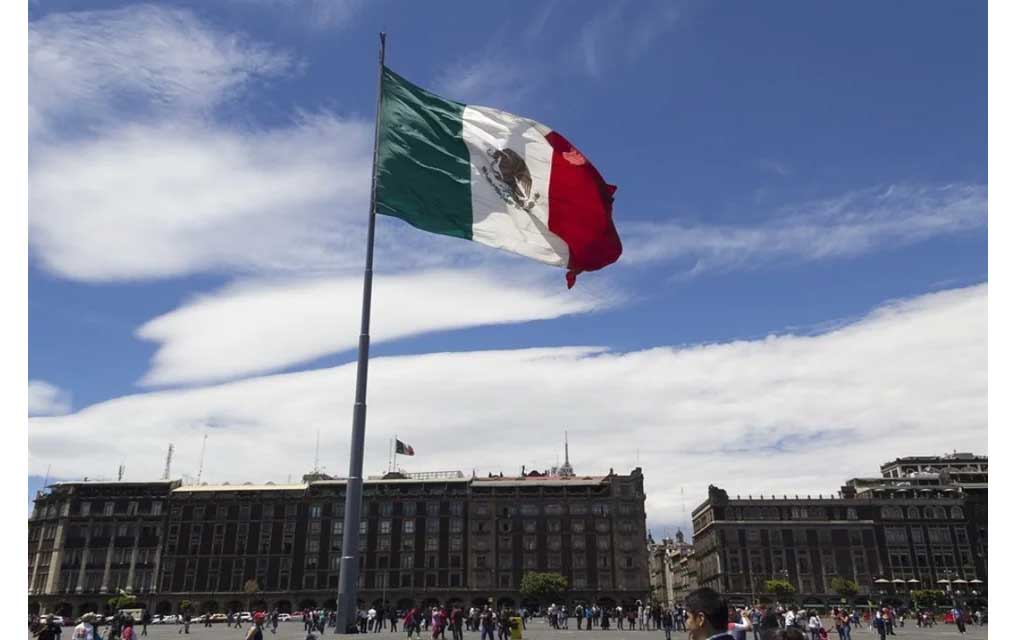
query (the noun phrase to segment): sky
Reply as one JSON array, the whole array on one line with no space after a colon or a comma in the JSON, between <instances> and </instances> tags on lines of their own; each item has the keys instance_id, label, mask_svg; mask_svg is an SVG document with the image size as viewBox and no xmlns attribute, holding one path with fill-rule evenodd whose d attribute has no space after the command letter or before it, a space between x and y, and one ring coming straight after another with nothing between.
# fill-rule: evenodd
<instances>
[{"instance_id":1,"label":"sky","mask_svg":"<svg viewBox=\"0 0 1016 640\"><path fill-rule=\"evenodd\" d=\"M880 463L902 456L987 451L987 5L967 3L554 2L447 3L444 13L410 2L253 0L153 3L35 1L29 4L29 500L45 479L114 478L121 463L129 480L161 478L168 443L175 445L172 474L196 482L206 435L202 482L285 481L319 467L341 476L347 469L377 82L377 32L388 32L387 64L404 77L447 98L518 112L564 133L617 189L613 216L625 249L620 261L565 288L563 271L461 240L419 232L396 218L378 217L365 471L382 472L395 434L418 453L398 461L406 469L511 474L560 462L567 429L572 463L580 475L645 470L648 522L657 537L684 528L711 483L737 494L830 494L848 478L876 475Z\"/></svg>"}]
</instances>

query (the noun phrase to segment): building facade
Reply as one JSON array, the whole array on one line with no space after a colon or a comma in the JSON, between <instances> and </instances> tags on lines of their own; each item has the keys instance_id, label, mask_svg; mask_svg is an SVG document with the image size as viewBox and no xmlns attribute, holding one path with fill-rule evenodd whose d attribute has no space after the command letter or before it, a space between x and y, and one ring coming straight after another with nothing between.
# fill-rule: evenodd
<instances>
[{"instance_id":1,"label":"building facade","mask_svg":"<svg viewBox=\"0 0 1016 640\"><path fill-rule=\"evenodd\" d=\"M687 594L680 589L682 568L681 561L692 553L693 547L690 543L685 542L683 533L679 530L674 538L663 538L659 544L650 539L647 545L649 570L650 597L652 601L662 603L670 608Z\"/></svg>"},{"instance_id":2,"label":"building facade","mask_svg":"<svg viewBox=\"0 0 1016 640\"><path fill-rule=\"evenodd\" d=\"M932 458L902 458L882 466L880 477L851 479L836 496L729 496L724 490L710 486L708 499L693 512L694 541L699 583L729 595L734 603L752 601L763 593L766 580L778 578L789 580L798 592L797 600L805 605L824 606L841 602L842 598L833 588L833 578L852 579L859 586L858 602L874 599L906 600L906 594L912 589L940 589L969 598L983 597L987 580L987 457L956 454Z\"/></svg>"},{"instance_id":3,"label":"building facade","mask_svg":"<svg viewBox=\"0 0 1016 640\"><path fill-rule=\"evenodd\" d=\"M30 609L75 616L87 610L104 611L106 600L123 589L155 613L175 612L184 600L201 612L277 608L282 611L306 607L334 608L343 531L345 481L315 475L296 485L182 485L179 481L155 483L103 482L58 483L37 497L29 528ZM394 473L364 482L360 564L360 597L366 604L385 601L400 607L427 602L497 603L515 606L526 604L518 589L526 571L557 571L569 580L568 602L628 603L645 598L649 588L645 548L645 498L642 471L637 468L627 475L579 476L570 471L467 478L458 472L408 475Z\"/></svg>"}]
</instances>

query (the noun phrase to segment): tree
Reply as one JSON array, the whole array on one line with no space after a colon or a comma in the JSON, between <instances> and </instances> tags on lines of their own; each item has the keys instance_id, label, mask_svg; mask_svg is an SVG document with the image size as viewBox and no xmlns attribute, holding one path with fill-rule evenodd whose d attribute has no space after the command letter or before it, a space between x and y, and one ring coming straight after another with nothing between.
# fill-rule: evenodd
<instances>
[{"instance_id":1,"label":"tree","mask_svg":"<svg viewBox=\"0 0 1016 640\"><path fill-rule=\"evenodd\" d=\"M113 597L107 601L110 608L115 612L121 609L126 609L137 608L137 600L135 596L122 593L121 594Z\"/></svg>"},{"instance_id":2,"label":"tree","mask_svg":"<svg viewBox=\"0 0 1016 640\"><path fill-rule=\"evenodd\" d=\"M796 594L796 589L792 583L784 579L770 579L765 582L764 586L766 592L773 593L779 601L786 602Z\"/></svg>"},{"instance_id":3,"label":"tree","mask_svg":"<svg viewBox=\"0 0 1016 640\"><path fill-rule=\"evenodd\" d=\"M560 600L563 594L568 588L567 579L561 574L554 572L527 572L521 580L520 591L524 597L536 599L543 605L555 600Z\"/></svg>"},{"instance_id":4,"label":"tree","mask_svg":"<svg viewBox=\"0 0 1016 640\"><path fill-rule=\"evenodd\" d=\"M844 599L849 600L856 596L859 592L859 588L856 582L847 578L839 577L834 577L830 583L832 590L838 594Z\"/></svg>"},{"instance_id":5,"label":"tree","mask_svg":"<svg viewBox=\"0 0 1016 640\"><path fill-rule=\"evenodd\" d=\"M930 608L934 606L945 599L944 591L932 589L921 589L919 590L913 590L910 595L914 603L920 608Z\"/></svg>"}]
</instances>

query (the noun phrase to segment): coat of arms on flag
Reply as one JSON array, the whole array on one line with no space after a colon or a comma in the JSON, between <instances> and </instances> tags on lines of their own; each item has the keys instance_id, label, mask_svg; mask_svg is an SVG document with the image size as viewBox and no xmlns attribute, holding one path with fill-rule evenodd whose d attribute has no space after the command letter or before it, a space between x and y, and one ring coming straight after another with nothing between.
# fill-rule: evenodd
<instances>
[{"instance_id":1,"label":"coat of arms on flag","mask_svg":"<svg viewBox=\"0 0 1016 640\"><path fill-rule=\"evenodd\" d=\"M400 440L396 439L395 448L395 453L398 454L410 456L414 456L415 454L413 447L405 443Z\"/></svg>"}]
</instances>

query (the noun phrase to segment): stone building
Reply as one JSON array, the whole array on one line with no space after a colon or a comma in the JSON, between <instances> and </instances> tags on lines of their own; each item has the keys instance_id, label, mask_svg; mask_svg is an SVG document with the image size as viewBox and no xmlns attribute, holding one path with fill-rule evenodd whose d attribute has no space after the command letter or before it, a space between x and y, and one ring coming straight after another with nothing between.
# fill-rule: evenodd
<instances>
[{"instance_id":1,"label":"stone building","mask_svg":"<svg viewBox=\"0 0 1016 640\"><path fill-rule=\"evenodd\" d=\"M180 485L179 481L156 482L100 482L56 483L36 498L28 530L29 572L29 603L46 604L51 612L58 602L65 603L64 611L81 609L102 610L105 600L122 589L140 595L155 593L162 555L162 543L167 517L167 505L172 491Z\"/></svg>"},{"instance_id":2,"label":"stone building","mask_svg":"<svg viewBox=\"0 0 1016 640\"><path fill-rule=\"evenodd\" d=\"M765 580L784 577L794 585L803 604L821 606L841 601L831 584L837 576L855 581L859 588L858 602L875 597L905 601L907 592L916 588L942 588L967 598L983 596L987 579L987 458L962 453L932 458L904 458L882 465L880 477L850 479L836 496L729 496L724 490L710 486L708 499L693 512L695 554L699 567L698 583L728 594L735 603L752 601L764 591Z\"/></svg>"},{"instance_id":3,"label":"stone building","mask_svg":"<svg viewBox=\"0 0 1016 640\"><path fill-rule=\"evenodd\" d=\"M650 599L655 602L665 603L670 608L687 593L680 592L679 585L681 569L680 561L691 553L693 548L690 543L685 542L683 532L679 530L674 538L663 538L659 544L653 541L651 537L647 545L649 570Z\"/></svg>"},{"instance_id":4,"label":"stone building","mask_svg":"<svg viewBox=\"0 0 1016 640\"><path fill-rule=\"evenodd\" d=\"M103 611L108 598L122 590L137 595L142 605L157 613L175 612L186 599L200 612L276 607L283 611L306 607L335 605L343 525L345 481L316 474L297 484L183 485L179 482L84 482L56 484L37 497L29 528L29 609L77 616L85 610ZM518 606L524 603L518 587L526 571L554 571L566 576L571 587L566 602L626 603L645 598L648 591L643 475L638 467L628 475L576 476L568 464L564 474L532 471L515 476L466 477L459 472L412 474L392 473L365 481L361 526L360 597L366 603L386 601L399 606L424 602L492 602Z\"/></svg>"}]
</instances>

